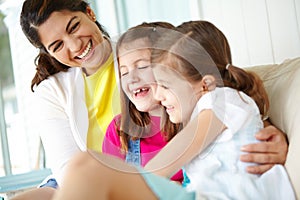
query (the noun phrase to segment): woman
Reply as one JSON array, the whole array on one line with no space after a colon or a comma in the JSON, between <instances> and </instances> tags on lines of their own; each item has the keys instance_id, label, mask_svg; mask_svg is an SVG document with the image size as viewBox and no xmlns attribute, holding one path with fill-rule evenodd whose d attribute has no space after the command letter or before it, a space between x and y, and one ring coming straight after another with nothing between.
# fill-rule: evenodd
<instances>
[{"instance_id":1,"label":"woman","mask_svg":"<svg viewBox=\"0 0 300 200\"><path fill-rule=\"evenodd\" d=\"M36 59L36 74L32 81L32 89L35 94L35 111L32 118L36 123L37 129L41 136L45 148L47 160L58 183L63 173L64 166L77 151L84 151L89 148L101 153L101 144L108 124L115 115L119 113L119 96L113 50L107 34L97 21L94 13L87 3L81 0L70 0L66 1L54 0L45 1L27 0L23 5L21 16L21 25L24 33L31 43L40 50L39 54Z\"/></svg>"}]
</instances>

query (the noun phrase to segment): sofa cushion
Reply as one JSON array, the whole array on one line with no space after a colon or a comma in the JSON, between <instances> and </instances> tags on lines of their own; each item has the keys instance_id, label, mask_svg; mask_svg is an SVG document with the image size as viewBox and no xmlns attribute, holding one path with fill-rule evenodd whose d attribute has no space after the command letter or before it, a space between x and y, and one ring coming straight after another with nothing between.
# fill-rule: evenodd
<instances>
[{"instance_id":1,"label":"sofa cushion","mask_svg":"<svg viewBox=\"0 0 300 200\"><path fill-rule=\"evenodd\" d=\"M273 124L287 134L289 142L289 146L287 158L285 166L288 172L298 199L300 196L300 158L296 155L300 155L300 84L300 57L298 58L287 60L280 64L257 66L245 69L247 70L256 72L262 79L268 94L270 102L269 116L272 123Z\"/></svg>"}]
</instances>

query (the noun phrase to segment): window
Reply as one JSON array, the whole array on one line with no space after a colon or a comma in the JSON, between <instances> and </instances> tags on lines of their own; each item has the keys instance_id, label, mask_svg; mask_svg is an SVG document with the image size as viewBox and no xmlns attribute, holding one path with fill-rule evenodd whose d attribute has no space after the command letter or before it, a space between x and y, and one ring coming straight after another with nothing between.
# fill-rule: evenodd
<instances>
[{"instance_id":1,"label":"window","mask_svg":"<svg viewBox=\"0 0 300 200\"><path fill-rule=\"evenodd\" d=\"M2 149L6 149L8 144L7 143L7 137L6 131L7 133L6 127L10 126L6 122L6 118L9 120L16 111L16 104L14 92L14 79L13 75L11 58L8 33L3 21L4 15L0 13L0 58L2 62L0 78L0 108L1 140L1 147L0 151L2 156L1 159L1 163L5 163L10 160L9 155L5 153ZM0 177L11 173L10 162L6 168L6 165L1 165L0 172Z\"/></svg>"},{"instance_id":2,"label":"window","mask_svg":"<svg viewBox=\"0 0 300 200\"><path fill-rule=\"evenodd\" d=\"M160 21L166 21L171 23L176 26L180 24L185 21L188 21L194 19L200 19L199 0L178 1L177 0L175 4L172 0L130 0L123 1L125 0L106 1L102 0L103 1L97 1L95 6L98 12L97 16L100 23L105 26L112 37L116 36L131 27L139 24L143 22Z\"/></svg>"},{"instance_id":3,"label":"window","mask_svg":"<svg viewBox=\"0 0 300 200\"><path fill-rule=\"evenodd\" d=\"M0 131L1 135L0 152L0 193L36 186L50 173L44 158L43 148L39 138L31 124L28 120L30 112L32 93L30 89L31 80L35 73L34 59L37 54L37 50L28 42L20 28L19 21L20 11L23 1L14 4L7 0L0 0L0 43L1 47L0 52L1 67L0 82L0 123L1 127ZM107 29L112 37L124 31L128 28L144 22L157 21L167 21L177 25L181 22L192 18L191 13L197 12L197 6L191 6L192 2L198 2L195 0L187 2L181 1L174 4L172 0L130 0L126 1L120 0L113 1L101 0L96 1L89 1L91 6L97 14L98 19ZM192 12L191 8L195 9Z\"/></svg>"},{"instance_id":4,"label":"window","mask_svg":"<svg viewBox=\"0 0 300 200\"><path fill-rule=\"evenodd\" d=\"M30 102L30 79L34 70L33 62L33 58L30 54L37 52L31 46L28 50L28 43L23 36L19 37L21 33L17 16L18 9L17 5L11 5L2 3L0 9L0 58L1 62L0 85L0 193L31 187L34 187L42 181L50 172L45 166L43 150L39 138L29 126L26 116L26 108L28 112L28 102ZM31 61L23 63L15 58L26 58ZM16 44L24 49L16 49ZM26 51L31 49L33 51Z\"/></svg>"}]
</instances>

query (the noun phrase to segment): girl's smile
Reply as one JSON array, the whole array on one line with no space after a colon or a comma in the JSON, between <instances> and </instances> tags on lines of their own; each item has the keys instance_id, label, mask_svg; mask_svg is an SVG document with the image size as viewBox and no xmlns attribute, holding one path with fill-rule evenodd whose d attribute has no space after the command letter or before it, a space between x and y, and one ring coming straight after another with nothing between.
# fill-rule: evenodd
<instances>
[{"instance_id":1,"label":"girl's smile","mask_svg":"<svg viewBox=\"0 0 300 200\"><path fill-rule=\"evenodd\" d=\"M193 86L187 81L181 77L175 71L170 68L164 67L160 65L156 65L152 68L157 84L157 88L155 94L155 98L160 101L165 108L169 116L170 120L174 123L184 123L189 121L190 117L195 106L199 98L196 94Z\"/></svg>"},{"instance_id":2,"label":"girl's smile","mask_svg":"<svg viewBox=\"0 0 300 200\"><path fill-rule=\"evenodd\" d=\"M133 90L134 97L138 99L138 98L142 98L148 95L148 91L149 92L151 88L149 87L144 87L140 88Z\"/></svg>"},{"instance_id":3,"label":"girl's smile","mask_svg":"<svg viewBox=\"0 0 300 200\"><path fill-rule=\"evenodd\" d=\"M121 47L120 50L123 54L120 54L119 61L121 80L123 90L130 100L136 107L140 111L145 112L149 112L157 108L159 102L155 99L154 99L152 86L155 81L150 64L150 50L146 48L142 49L126 48L126 44L125 47ZM143 46L141 43L145 42L143 39L139 39L133 43L135 43L139 46Z\"/></svg>"}]
</instances>

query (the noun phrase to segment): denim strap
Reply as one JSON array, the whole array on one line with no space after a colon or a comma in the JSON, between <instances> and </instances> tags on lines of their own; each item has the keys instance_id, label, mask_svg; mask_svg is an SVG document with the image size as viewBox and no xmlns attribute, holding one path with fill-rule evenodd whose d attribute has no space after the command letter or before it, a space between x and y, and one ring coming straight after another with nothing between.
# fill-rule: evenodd
<instances>
[{"instance_id":1,"label":"denim strap","mask_svg":"<svg viewBox=\"0 0 300 200\"><path fill-rule=\"evenodd\" d=\"M141 165L140 148L140 139L134 140L130 139L128 145L128 151L126 155L126 162L128 163L132 163L132 164L140 166Z\"/></svg>"}]
</instances>

